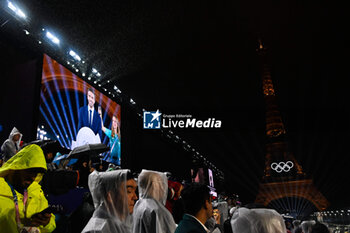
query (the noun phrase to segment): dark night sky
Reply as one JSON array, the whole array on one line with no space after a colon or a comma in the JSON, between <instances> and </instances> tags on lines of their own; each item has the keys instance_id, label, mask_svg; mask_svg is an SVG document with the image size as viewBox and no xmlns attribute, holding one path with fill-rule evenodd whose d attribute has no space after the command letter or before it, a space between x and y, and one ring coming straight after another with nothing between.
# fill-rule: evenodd
<instances>
[{"instance_id":1,"label":"dark night sky","mask_svg":"<svg viewBox=\"0 0 350 233\"><path fill-rule=\"evenodd\" d=\"M344 189L350 163L348 148L350 113L348 109L348 93L345 81L349 77L348 60L348 44L349 38L346 34L348 18L346 8L335 3L323 3L316 1L170 1L137 2L133 1L115 1L107 3L101 1L29 0L20 2L32 14L30 23L50 25L67 43L72 45L98 67L102 74L106 74L122 91L127 93L142 107L148 110L160 109L164 113L184 113L205 119L212 116L223 121L223 129L184 129L175 131L224 171L234 190L247 202L253 202L263 172L265 133L264 104L256 50L258 37L262 38L269 52L269 61L281 114L286 127L291 149L303 167L334 206L350 205Z\"/></svg>"}]
</instances>

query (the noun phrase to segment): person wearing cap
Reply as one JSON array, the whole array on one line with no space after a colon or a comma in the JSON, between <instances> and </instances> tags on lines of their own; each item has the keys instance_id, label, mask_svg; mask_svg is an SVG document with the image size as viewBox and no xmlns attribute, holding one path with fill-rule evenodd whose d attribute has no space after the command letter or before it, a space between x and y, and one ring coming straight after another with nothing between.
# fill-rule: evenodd
<instances>
[{"instance_id":1,"label":"person wearing cap","mask_svg":"<svg viewBox=\"0 0 350 233\"><path fill-rule=\"evenodd\" d=\"M4 142L1 147L1 150L3 154L3 161L5 162L8 160L20 150L20 144L22 136L22 135L19 130L15 127L14 127L11 132L8 139L4 141Z\"/></svg>"},{"instance_id":2,"label":"person wearing cap","mask_svg":"<svg viewBox=\"0 0 350 233\"><path fill-rule=\"evenodd\" d=\"M54 214L49 213L39 213L48 207L48 202L46 199L39 183L43 174L47 170L45 158L42 149L36 145L30 145L25 147L6 162L0 169L0 228L1 232L11 233L20 232L52 232L56 227Z\"/></svg>"}]
</instances>

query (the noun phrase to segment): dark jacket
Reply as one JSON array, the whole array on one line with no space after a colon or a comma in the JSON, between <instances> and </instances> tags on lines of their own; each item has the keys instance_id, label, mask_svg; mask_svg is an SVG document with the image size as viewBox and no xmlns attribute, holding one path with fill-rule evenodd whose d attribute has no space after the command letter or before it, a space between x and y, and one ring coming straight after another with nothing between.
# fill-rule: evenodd
<instances>
[{"instance_id":1,"label":"dark jacket","mask_svg":"<svg viewBox=\"0 0 350 233\"><path fill-rule=\"evenodd\" d=\"M79 111L78 126L78 130L83 127L90 127L95 134L96 136L98 133L101 139L101 118L96 110L95 110L92 112L93 116L92 125L90 125L89 121L89 117L88 106L82 106Z\"/></svg>"},{"instance_id":2,"label":"dark jacket","mask_svg":"<svg viewBox=\"0 0 350 233\"><path fill-rule=\"evenodd\" d=\"M206 231L200 223L195 219L191 216L187 214L185 214L179 224L175 232L176 233L207 233Z\"/></svg>"}]
</instances>

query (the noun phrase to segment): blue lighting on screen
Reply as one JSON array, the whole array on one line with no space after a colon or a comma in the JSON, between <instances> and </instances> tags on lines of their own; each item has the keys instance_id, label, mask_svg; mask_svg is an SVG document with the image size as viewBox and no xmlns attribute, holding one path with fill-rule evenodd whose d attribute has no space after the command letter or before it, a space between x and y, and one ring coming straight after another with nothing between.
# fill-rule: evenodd
<instances>
[{"instance_id":1,"label":"blue lighting on screen","mask_svg":"<svg viewBox=\"0 0 350 233\"><path fill-rule=\"evenodd\" d=\"M55 135L59 135L61 137L57 138L61 145L63 145L67 148L69 148L67 143L64 139L66 138L64 137L63 137L62 133L58 127L57 126L58 134L56 133L55 128L51 123L52 120L56 126L58 125L54 117L53 116L52 112L48 106L46 102L45 101L45 105L49 112L51 118L49 119L45 113L41 105L40 107L40 111L42 115L46 121L52 131ZM41 97L42 98L44 98L43 94Z\"/></svg>"},{"instance_id":2,"label":"blue lighting on screen","mask_svg":"<svg viewBox=\"0 0 350 233\"><path fill-rule=\"evenodd\" d=\"M70 141L74 138L73 137L70 124L67 116L66 109L64 105L64 103L62 99L60 90L56 79L53 79L53 80L55 87L56 90L54 91L56 92L59 99L60 107L61 105L61 110L62 110L65 121L65 122L68 127L67 127L69 132L70 138L69 142ZM54 70L52 66L52 60L47 60L48 64L49 64L50 70L52 77L54 74ZM61 124L66 135L67 135L67 133L66 131L61 117L59 117ZM54 102L55 109L57 110L56 104Z\"/></svg>"},{"instance_id":3,"label":"blue lighting on screen","mask_svg":"<svg viewBox=\"0 0 350 233\"><path fill-rule=\"evenodd\" d=\"M80 108L88 105L87 92L90 85L72 73L67 70L49 57L45 56L44 61L44 65L42 81L41 98L41 102L39 110L41 118L39 122L40 125L46 125L48 134L50 138L58 141L62 146L70 149L88 143L96 143L101 141L104 145L109 145L109 138L103 132L93 133L85 127L90 127L85 125L82 129L78 129L79 121L79 112ZM103 106L102 113L102 119L104 127L111 129L112 123L112 114L116 117L120 110L120 106L104 95L96 89L95 94L95 110L98 111L98 106ZM106 152L102 155L106 161L110 160L110 153ZM80 120L85 121L83 117Z\"/></svg>"}]
</instances>

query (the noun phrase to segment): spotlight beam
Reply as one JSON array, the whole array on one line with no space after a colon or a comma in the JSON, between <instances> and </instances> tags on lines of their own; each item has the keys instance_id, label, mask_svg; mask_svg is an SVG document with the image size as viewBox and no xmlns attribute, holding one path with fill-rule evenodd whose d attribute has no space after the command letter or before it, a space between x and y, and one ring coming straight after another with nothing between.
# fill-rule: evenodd
<instances>
[{"instance_id":1,"label":"spotlight beam","mask_svg":"<svg viewBox=\"0 0 350 233\"><path fill-rule=\"evenodd\" d=\"M57 108L56 102L53 95L51 91L51 89L48 83L46 81L45 85L51 100L53 106L56 113L59 113L58 106ZM67 138L66 134L67 135L68 135L63 122L61 117L58 114L58 118L60 125L60 126L63 130L64 134L64 138ZM68 147L69 143L65 145L67 146L65 147L69 148L71 147ZM57 123L56 126L58 127ZM46 101L45 102L46 104Z\"/></svg>"},{"instance_id":2,"label":"spotlight beam","mask_svg":"<svg viewBox=\"0 0 350 233\"><path fill-rule=\"evenodd\" d=\"M67 137L64 137L59 127L54 115L53 114L47 102L43 93L42 91L41 93L41 99L42 99L45 106L50 115L51 119L53 120L54 124L57 128L58 133L59 131L60 138L62 138L65 146L67 148L69 148L68 145L64 139Z\"/></svg>"},{"instance_id":3,"label":"spotlight beam","mask_svg":"<svg viewBox=\"0 0 350 233\"><path fill-rule=\"evenodd\" d=\"M79 101L78 88L78 83L76 75L73 74L73 78L74 88L75 91L74 92L75 94L76 106L77 111L75 112L79 113L80 105Z\"/></svg>"},{"instance_id":4,"label":"spotlight beam","mask_svg":"<svg viewBox=\"0 0 350 233\"><path fill-rule=\"evenodd\" d=\"M65 94L68 105L70 115L71 123L74 133L75 136L77 133L76 126L74 121L73 110L71 103L70 95L68 90L67 83L66 79L63 79L63 83L65 90ZM60 67L61 71L63 68L61 65ZM72 139L74 139L73 137Z\"/></svg>"},{"instance_id":5,"label":"spotlight beam","mask_svg":"<svg viewBox=\"0 0 350 233\"><path fill-rule=\"evenodd\" d=\"M56 79L54 78L53 80L57 95L58 95L59 100L62 111L66 122L65 122L67 126L69 132L70 138L70 142L72 141L73 137L69 121L67 115L66 110L64 106L64 104L59 87L59 86ZM46 57L47 61L47 63L49 66L51 75L54 76L55 74L54 69L52 65L52 59L48 60L48 57ZM63 124L64 129L66 128ZM65 132L66 134L66 131Z\"/></svg>"},{"instance_id":6,"label":"spotlight beam","mask_svg":"<svg viewBox=\"0 0 350 233\"><path fill-rule=\"evenodd\" d=\"M44 111L42 107L41 108L41 105L39 109L42 115L45 119L52 131L55 135L58 135L55 130L47 116ZM61 137L56 139L60 142L61 145L65 144L64 140L62 143Z\"/></svg>"}]
</instances>

